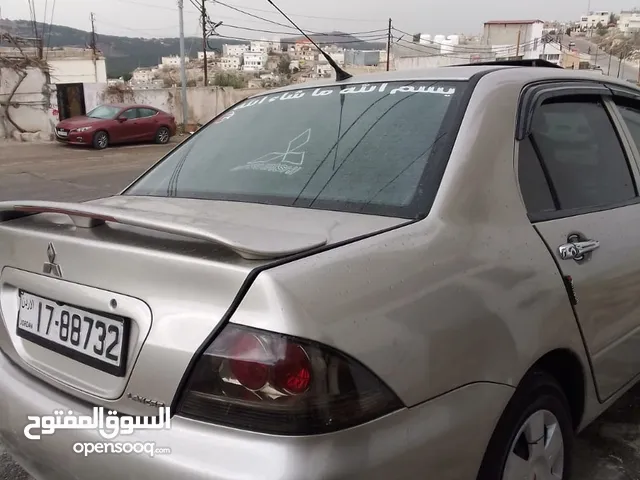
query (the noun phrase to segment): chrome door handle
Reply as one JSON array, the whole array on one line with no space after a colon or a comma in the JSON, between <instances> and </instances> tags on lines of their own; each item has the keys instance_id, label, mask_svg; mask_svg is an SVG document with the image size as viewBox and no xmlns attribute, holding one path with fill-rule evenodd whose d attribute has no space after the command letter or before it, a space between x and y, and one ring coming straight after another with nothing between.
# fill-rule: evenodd
<instances>
[{"instance_id":1,"label":"chrome door handle","mask_svg":"<svg viewBox=\"0 0 640 480\"><path fill-rule=\"evenodd\" d=\"M581 260L585 254L593 251L600 247L600 242L595 240L586 240L584 241L577 241L564 244L558 247L560 257L564 260Z\"/></svg>"}]
</instances>

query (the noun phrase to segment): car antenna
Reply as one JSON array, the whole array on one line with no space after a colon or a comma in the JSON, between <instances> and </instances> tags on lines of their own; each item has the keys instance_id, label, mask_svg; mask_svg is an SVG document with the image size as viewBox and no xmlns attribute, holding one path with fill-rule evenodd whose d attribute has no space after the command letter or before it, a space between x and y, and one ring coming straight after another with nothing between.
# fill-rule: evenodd
<instances>
[{"instance_id":1,"label":"car antenna","mask_svg":"<svg viewBox=\"0 0 640 480\"><path fill-rule=\"evenodd\" d=\"M321 49L313 40L284 13L272 0L266 0L270 4L292 24L306 39L310 41L313 45L327 61L334 70L336 74L336 81L343 81L353 77L352 75L343 70L328 53Z\"/></svg>"}]
</instances>

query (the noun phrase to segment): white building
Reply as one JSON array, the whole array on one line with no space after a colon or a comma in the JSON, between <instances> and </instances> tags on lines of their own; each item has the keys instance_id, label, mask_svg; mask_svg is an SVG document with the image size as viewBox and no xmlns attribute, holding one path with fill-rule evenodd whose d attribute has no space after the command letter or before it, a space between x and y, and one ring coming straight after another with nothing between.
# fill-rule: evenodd
<instances>
[{"instance_id":1,"label":"white building","mask_svg":"<svg viewBox=\"0 0 640 480\"><path fill-rule=\"evenodd\" d=\"M623 10L620 14L618 19L617 26L621 33L626 33L635 32L640 30L640 11L636 10L628 11Z\"/></svg>"},{"instance_id":2,"label":"white building","mask_svg":"<svg viewBox=\"0 0 640 480\"><path fill-rule=\"evenodd\" d=\"M215 57L215 53L211 51L207 51L206 54L207 60L213 60ZM199 51L197 55L198 60L204 60L205 56L205 52L203 51Z\"/></svg>"},{"instance_id":3,"label":"white building","mask_svg":"<svg viewBox=\"0 0 640 480\"><path fill-rule=\"evenodd\" d=\"M180 57L178 56L169 56L167 57L162 57L161 60L161 65L164 66L179 66L180 64Z\"/></svg>"},{"instance_id":4,"label":"white building","mask_svg":"<svg viewBox=\"0 0 640 480\"><path fill-rule=\"evenodd\" d=\"M223 56L220 60L220 67L224 70L239 70L242 64L242 58L244 57L238 56Z\"/></svg>"},{"instance_id":5,"label":"white building","mask_svg":"<svg viewBox=\"0 0 640 480\"><path fill-rule=\"evenodd\" d=\"M259 40L257 41L251 41L250 46L250 52L261 53L269 53L272 49L271 42L264 40Z\"/></svg>"},{"instance_id":6,"label":"white building","mask_svg":"<svg viewBox=\"0 0 640 480\"><path fill-rule=\"evenodd\" d=\"M316 64L315 68L315 72L318 76L322 77L326 77L331 76L332 72L333 74L333 69L328 63L324 62L325 63L320 63Z\"/></svg>"},{"instance_id":7,"label":"white building","mask_svg":"<svg viewBox=\"0 0 640 480\"><path fill-rule=\"evenodd\" d=\"M608 25L611 13L610 11L595 11L585 15L582 15L580 20L579 25L580 30L584 31L597 28L596 27L599 22L604 26Z\"/></svg>"},{"instance_id":8,"label":"white building","mask_svg":"<svg viewBox=\"0 0 640 480\"><path fill-rule=\"evenodd\" d=\"M543 46L542 37L544 22L540 20L498 20L494 21L485 22L484 26L483 39L484 44L490 46L491 50L495 56L496 60L519 59L538 59L542 53Z\"/></svg>"},{"instance_id":9,"label":"white building","mask_svg":"<svg viewBox=\"0 0 640 480\"><path fill-rule=\"evenodd\" d=\"M243 71L260 71L264 70L268 59L267 53L259 52L245 52L243 56Z\"/></svg>"},{"instance_id":10,"label":"white building","mask_svg":"<svg viewBox=\"0 0 640 480\"><path fill-rule=\"evenodd\" d=\"M58 50L52 50L48 52L48 57L47 61L50 68L51 84L78 83L107 83L106 63L105 58L99 55L94 60L92 51L79 48L65 48Z\"/></svg>"},{"instance_id":11,"label":"white building","mask_svg":"<svg viewBox=\"0 0 640 480\"><path fill-rule=\"evenodd\" d=\"M223 46L223 57L241 57L245 52L249 51L250 45L246 44L233 45L225 44Z\"/></svg>"},{"instance_id":12,"label":"white building","mask_svg":"<svg viewBox=\"0 0 640 480\"><path fill-rule=\"evenodd\" d=\"M136 84L144 84L152 82L154 78L154 75L152 70L148 68L136 68L132 74L131 83Z\"/></svg>"},{"instance_id":13,"label":"white building","mask_svg":"<svg viewBox=\"0 0 640 480\"><path fill-rule=\"evenodd\" d=\"M565 47L563 48L560 44L553 42L549 42L544 44L540 58L549 62L562 66L562 54L569 50Z\"/></svg>"}]
</instances>

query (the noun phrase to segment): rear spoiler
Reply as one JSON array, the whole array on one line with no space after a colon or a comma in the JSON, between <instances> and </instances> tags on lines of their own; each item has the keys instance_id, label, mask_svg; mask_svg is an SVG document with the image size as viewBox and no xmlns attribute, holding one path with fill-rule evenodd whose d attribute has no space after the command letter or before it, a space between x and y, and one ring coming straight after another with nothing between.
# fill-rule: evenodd
<instances>
[{"instance_id":1,"label":"rear spoiler","mask_svg":"<svg viewBox=\"0 0 640 480\"><path fill-rule=\"evenodd\" d=\"M77 228L92 228L109 223L113 223L156 231L209 242L227 247L246 259L254 260L279 258L309 250L327 244L327 238L323 235L280 231L222 221L217 222L188 217L122 208L104 207L81 203L38 201L0 201L0 223L32 215L46 213L63 214L69 216Z\"/></svg>"}]
</instances>

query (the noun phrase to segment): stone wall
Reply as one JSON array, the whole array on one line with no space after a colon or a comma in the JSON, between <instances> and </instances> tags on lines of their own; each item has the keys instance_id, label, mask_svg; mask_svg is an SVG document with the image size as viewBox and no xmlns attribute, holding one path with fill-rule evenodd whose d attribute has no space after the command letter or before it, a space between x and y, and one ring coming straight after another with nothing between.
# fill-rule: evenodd
<instances>
[{"instance_id":1,"label":"stone wall","mask_svg":"<svg viewBox=\"0 0 640 480\"><path fill-rule=\"evenodd\" d=\"M51 94L46 75L41 69L35 67L26 69L27 74L9 102L10 94L20 78L18 73L10 68L0 68L0 138L13 138L17 140L50 139L57 119L51 107L50 98ZM12 120L19 128L13 125L5 113L6 104L9 103L8 111Z\"/></svg>"},{"instance_id":2,"label":"stone wall","mask_svg":"<svg viewBox=\"0 0 640 480\"><path fill-rule=\"evenodd\" d=\"M188 113L187 124L205 123L224 110L241 100L255 94L265 91L264 89L234 89L230 87L189 87L187 91L187 97ZM180 87L167 88L132 90L105 89L101 96L102 103L125 103L146 104L163 110L175 116L177 123L183 123L182 114L182 100Z\"/></svg>"}]
</instances>

